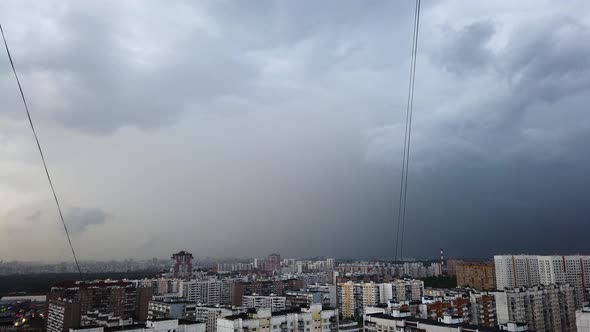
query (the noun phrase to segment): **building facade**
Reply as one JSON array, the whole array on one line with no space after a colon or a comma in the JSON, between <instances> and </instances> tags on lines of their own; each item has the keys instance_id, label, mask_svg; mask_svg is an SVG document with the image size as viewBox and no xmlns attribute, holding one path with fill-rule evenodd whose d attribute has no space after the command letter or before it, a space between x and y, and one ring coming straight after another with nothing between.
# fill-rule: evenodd
<instances>
[{"instance_id":1,"label":"building facade","mask_svg":"<svg viewBox=\"0 0 590 332\"><path fill-rule=\"evenodd\" d=\"M590 286L590 256L538 256L539 263L540 283L544 285L557 284L568 284L574 287L576 308L582 308L587 299L586 289Z\"/></svg>"},{"instance_id":2,"label":"building facade","mask_svg":"<svg viewBox=\"0 0 590 332\"><path fill-rule=\"evenodd\" d=\"M256 313L248 314L242 314L219 318L217 322L217 332L334 332L338 331L337 320L338 313L336 309L322 310L321 304L313 305L308 309L289 310L273 313L269 310L265 309L259 309Z\"/></svg>"},{"instance_id":3,"label":"building facade","mask_svg":"<svg viewBox=\"0 0 590 332\"><path fill-rule=\"evenodd\" d=\"M172 262L173 266L172 271L173 277L176 278L191 279L193 272L193 255L185 251L181 251L172 255Z\"/></svg>"},{"instance_id":4,"label":"building facade","mask_svg":"<svg viewBox=\"0 0 590 332\"><path fill-rule=\"evenodd\" d=\"M467 286L479 290L496 290L496 273L494 264L485 262L463 262L456 265L455 270L456 268L457 284L459 286Z\"/></svg>"},{"instance_id":5,"label":"building facade","mask_svg":"<svg viewBox=\"0 0 590 332\"><path fill-rule=\"evenodd\" d=\"M132 283L125 281L105 280L103 281L87 281L67 282L52 288L47 295L48 305L51 304L51 300L58 300L69 303L77 303L78 309L76 318L72 318L69 322L79 322L77 327L91 325L95 325L103 321L109 324L115 321L125 321L129 320L143 322L147 320L148 310L148 305L153 293L151 287L135 287ZM57 316L57 311L52 312L48 307L48 319L54 320L59 318L50 317L54 312ZM59 319L66 319L66 317L60 317ZM64 320L64 327L66 323Z\"/></svg>"},{"instance_id":6,"label":"building facade","mask_svg":"<svg viewBox=\"0 0 590 332\"><path fill-rule=\"evenodd\" d=\"M590 308L586 307L576 311L576 323L577 331L580 332L590 332Z\"/></svg>"},{"instance_id":7,"label":"building facade","mask_svg":"<svg viewBox=\"0 0 590 332\"><path fill-rule=\"evenodd\" d=\"M415 318L409 312L403 311L396 310L390 315L381 313L369 314L364 316L364 331L367 332L474 332L497 331L505 330L508 331L528 331L525 325L516 326L516 324L512 324L510 327L506 326L502 327L490 327L468 324L461 318L448 315L442 317L435 321Z\"/></svg>"},{"instance_id":8,"label":"building facade","mask_svg":"<svg viewBox=\"0 0 590 332\"><path fill-rule=\"evenodd\" d=\"M74 328L79 327L81 322L80 303L72 300L57 298L59 299L52 299L48 300L47 321L47 332L68 332L70 328Z\"/></svg>"},{"instance_id":9,"label":"building facade","mask_svg":"<svg viewBox=\"0 0 590 332\"><path fill-rule=\"evenodd\" d=\"M538 256L524 255L496 255L494 258L496 277L496 289L501 290L506 288L527 287L535 286L540 284L540 277L538 263Z\"/></svg>"},{"instance_id":10,"label":"building facade","mask_svg":"<svg viewBox=\"0 0 590 332\"><path fill-rule=\"evenodd\" d=\"M547 286L538 286L527 288L523 287L519 288L507 289L503 291L494 292L497 311L498 323L503 324L511 322L527 323L531 330L541 332L545 331L549 332L554 331L576 331L574 295L573 287L566 285L551 285Z\"/></svg>"},{"instance_id":11,"label":"building facade","mask_svg":"<svg viewBox=\"0 0 590 332\"><path fill-rule=\"evenodd\" d=\"M265 309L263 308L271 309L271 313L272 312L282 311L286 309L286 297L280 296L270 296L248 295L244 295L242 303L244 307L254 309Z\"/></svg>"},{"instance_id":12,"label":"building facade","mask_svg":"<svg viewBox=\"0 0 590 332\"><path fill-rule=\"evenodd\" d=\"M275 253L271 254L267 257L264 266L265 264L265 269L267 272L272 273L279 270L281 265L281 256L278 254Z\"/></svg>"}]
</instances>

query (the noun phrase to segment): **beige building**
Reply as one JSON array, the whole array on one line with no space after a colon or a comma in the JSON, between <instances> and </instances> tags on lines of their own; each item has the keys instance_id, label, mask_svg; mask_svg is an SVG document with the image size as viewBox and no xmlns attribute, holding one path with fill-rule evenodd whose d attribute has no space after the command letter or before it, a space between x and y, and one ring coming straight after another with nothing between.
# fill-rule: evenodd
<instances>
[{"instance_id":1,"label":"beige building","mask_svg":"<svg viewBox=\"0 0 590 332\"><path fill-rule=\"evenodd\" d=\"M460 286L467 286L479 290L494 290L496 287L496 280L495 267L493 263L483 262L463 262L456 265L457 285Z\"/></svg>"}]
</instances>

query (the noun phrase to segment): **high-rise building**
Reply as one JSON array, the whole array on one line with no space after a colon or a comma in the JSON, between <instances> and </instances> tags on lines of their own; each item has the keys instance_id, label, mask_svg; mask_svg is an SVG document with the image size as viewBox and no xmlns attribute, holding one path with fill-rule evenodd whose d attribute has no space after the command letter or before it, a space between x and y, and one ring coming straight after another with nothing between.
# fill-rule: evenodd
<instances>
[{"instance_id":1,"label":"high-rise building","mask_svg":"<svg viewBox=\"0 0 590 332\"><path fill-rule=\"evenodd\" d=\"M55 299L48 299L47 322L47 332L69 332L70 328L75 328L80 326L81 320L80 303L71 299L66 299L59 298Z\"/></svg>"},{"instance_id":2,"label":"high-rise building","mask_svg":"<svg viewBox=\"0 0 590 332\"><path fill-rule=\"evenodd\" d=\"M244 307L248 308L257 309L269 309L273 312L281 311L286 309L286 297L280 296L270 296L248 295L244 295L242 302Z\"/></svg>"},{"instance_id":3,"label":"high-rise building","mask_svg":"<svg viewBox=\"0 0 590 332\"><path fill-rule=\"evenodd\" d=\"M511 322L527 323L530 329L537 332L566 331L576 331L574 295L573 287L566 285L551 285L547 286L536 286L528 288L523 287L519 288L507 289L503 291L494 292L496 303L498 322L500 324Z\"/></svg>"},{"instance_id":4,"label":"high-rise building","mask_svg":"<svg viewBox=\"0 0 590 332\"><path fill-rule=\"evenodd\" d=\"M544 285L555 284L568 284L574 287L576 308L582 308L587 299L585 289L590 286L590 256L538 256L539 263L540 283Z\"/></svg>"},{"instance_id":5,"label":"high-rise building","mask_svg":"<svg viewBox=\"0 0 590 332\"><path fill-rule=\"evenodd\" d=\"M490 293L484 292L470 292L471 314L471 319L470 323L475 325L479 325L491 327L497 325L497 315L495 299L494 295Z\"/></svg>"},{"instance_id":6,"label":"high-rise building","mask_svg":"<svg viewBox=\"0 0 590 332\"><path fill-rule=\"evenodd\" d=\"M420 301L424 293L424 285L423 281L414 279L400 279L387 283L382 283L378 284L379 292L379 303L386 303L390 301L396 302L413 301Z\"/></svg>"},{"instance_id":7,"label":"high-rise building","mask_svg":"<svg viewBox=\"0 0 590 332\"><path fill-rule=\"evenodd\" d=\"M485 262L464 262L456 265L457 286L468 286L478 290L494 290L496 287L496 276L494 264Z\"/></svg>"},{"instance_id":8,"label":"high-rise building","mask_svg":"<svg viewBox=\"0 0 590 332\"><path fill-rule=\"evenodd\" d=\"M209 305L230 304L231 296L230 296L231 288L233 284L228 281L214 280L193 280L189 281L182 281L181 285L182 289L180 295L186 298L188 301L205 305ZM229 303L222 303L222 295L223 293L223 300Z\"/></svg>"},{"instance_id":9,"label":"high-rise building","mask_svg":"<svg viewBox=\"0 0 590 332\"><path fill-rule=\"evenodd\" d=\"M419 302L424 293L424 286L423 281L412 279L401 279L386 283L382 283L378 284L371 282L354 283L353 281L338 283L337 294L339 309L344 319L358 318L363 316L365 308L377 305L381 303L396 302Z\"/></svg>"},{"instance_id":10,"label":"high-rise building","mask_svg":"<svg viewBox=\"0 0 590 332\"><path fill-rule=\"evenodd\" d=\"M104 281L87 281L67 282L52 288L47 295L48 304L52 300L61 299L62 302L73 303L78 303L80 309L78 312L79 318L71 319L72 323L79 320L79 326L70 326L75 327L100 324L105 318L110 321L119 320L145 321L147 318L149 302L152 296L152 287L135 287L131 282L106 280ZM48 309L48 322L52 313ZM59 316L59 319L66 319L66 317Z\"/></svg>"},{"instance_id":11,"label":"high-rise building","mask_svg":"<svg viewBox=\"0 0 590 332\"><path fill-rule=\"evenodd\" d=\"M499 291L505 288L526 287L532 287L540 284L540 277L538 263L538 257L529 255L496 255L494 257L496 277L496 287Z\"/></svg>"},{"instance_id":12,"label":"high-rise building","mask_svg":"<svg viewBox=\"0 0 590 332\"><path fill-rule=\"evenodd\" d=\"M452 276L455 275L456 275L456 267L458 264L463 262L462 260L452 259L448 259L447 262L447 274Z\"/></svg>"},{"instance_id":13,"label":"high-rise building","mask_svg":"<svg viewBox=\"0 0 590 332\"><path fill-rule=\"evenodd\" d=\"M278 254L274 253L269 255L266 259L265 264L265 270L268 272L274 272L280 269L281 260L281 256Z\"/></svg>"},{"instance_id":14,"label":"high-rise building","mask_svg":"<svg viewBox=\"0 0 590 332\"><path fill-rule=\"evenodd\" d=\"M334 269L335 267L335 259L333 258L327 258L326 263L326 267L330 270Z\"/></svg>"},{"instance_id":15,"label":"high-rise building","mask_svg":"<svg viewBox=\"0 0 590 332\"><path fill-rule=\"evenodd\" d=\"M193 259L193 255L185 251L181 251L172 255L173 271L173 277L177 278L191 279L193 271L193 265L192 263Z\"/></svg>"}]
</instances>

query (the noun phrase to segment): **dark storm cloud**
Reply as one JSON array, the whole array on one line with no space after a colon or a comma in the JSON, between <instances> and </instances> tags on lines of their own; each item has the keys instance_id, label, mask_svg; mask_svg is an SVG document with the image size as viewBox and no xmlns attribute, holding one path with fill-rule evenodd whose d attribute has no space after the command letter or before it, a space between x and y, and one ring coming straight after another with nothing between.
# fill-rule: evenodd
<instances>
[{"instance_id":1,"label":"dark storm cloud","mask_svg":"<svg viewBox=\"0 0 590 332\"><path fill-rule=\"evenodd\" d=\"M112 216L99 208L70 208L66 213L64 217L69 230L74 234L78 233L82 233L86 231L91 226L101 225L107 222Z\"/></svg>"},{"instance_id":2,"label":"dark storm cloud","mask_svg":"<svg viewBox=\"0 0 590 332\"><path fill-rule=\"evenodd\" d=\"M180 2L160 7L154 4L66 2L58 8L19 2L3 11L27 21L8 20L9 39L48 152L60 193L67 206L99 206L104 209L73 209L65 218L82 245L81 257L161 256L184 247L199 256L258 256L274 251L293 256L392 256L396 220L412 23L413 3L380 1L264 2L217 1L200 3ZM468 4L442 1L424 3L419 48L404 254L434 257L442 246L450 256L487 256L500 252L568 253L583 250L584 239L590 237L588 199L590 121L586 106L590 103L589 30L582 1L575 6L536 5L523 11L519 2ZM19 132L22 113L8 66L0 61L0 130L1 196L12 206L24 206L18 216L6 213L7 225L16 232L31 231L22 221L48 199L45 179L39 176L36 155L24 153L32 148L28 132ZM60 229L51 205L47 203L36 229ZM36 236L40 249L47 240L44 234ZM104 238L117 245L104 249Z\"/></svg>"}]
</instances>

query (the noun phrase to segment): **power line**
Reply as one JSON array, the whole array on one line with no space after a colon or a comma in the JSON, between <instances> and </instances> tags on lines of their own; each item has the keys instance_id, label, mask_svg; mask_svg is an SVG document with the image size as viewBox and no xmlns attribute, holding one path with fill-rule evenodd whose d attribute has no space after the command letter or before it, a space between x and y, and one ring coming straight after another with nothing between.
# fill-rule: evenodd
<instances>
[{"instance_id":1,"label":"power line","mask_svg":"<svg viewBox=\"0 0 590 332\"><path fill-rule=\"evenodd\" d=\"M420 10L420 0L416 0L413 33L410 75L408 89L404 143L400 184L400 189L398 211L398 221L396 233L395 250L395 261L399 258L403 258L403 242L405 226L407 199L408 175L411 139L411 135L413 112L413 106L415 79L419 26ZM399 257L398 254L398 247L399 249Z\"/></svg>"},{"instance_id":2,"label":"power line","mask_svg":"<svg viewBox=\"0 0 590 332\"><path fill-rule=\"evenodd\" d=\"M63 216L62 210L51 178L41 146L33 123L22 87L7 43L1 23L0 25L0 29L8 57L17 83L24 106L29 123L40 154L46 175L50 186L63 227L78 271L81 278L82 276L81 269L73 246L71 240L69 232Z\"/></svg>"}]
</instances>

